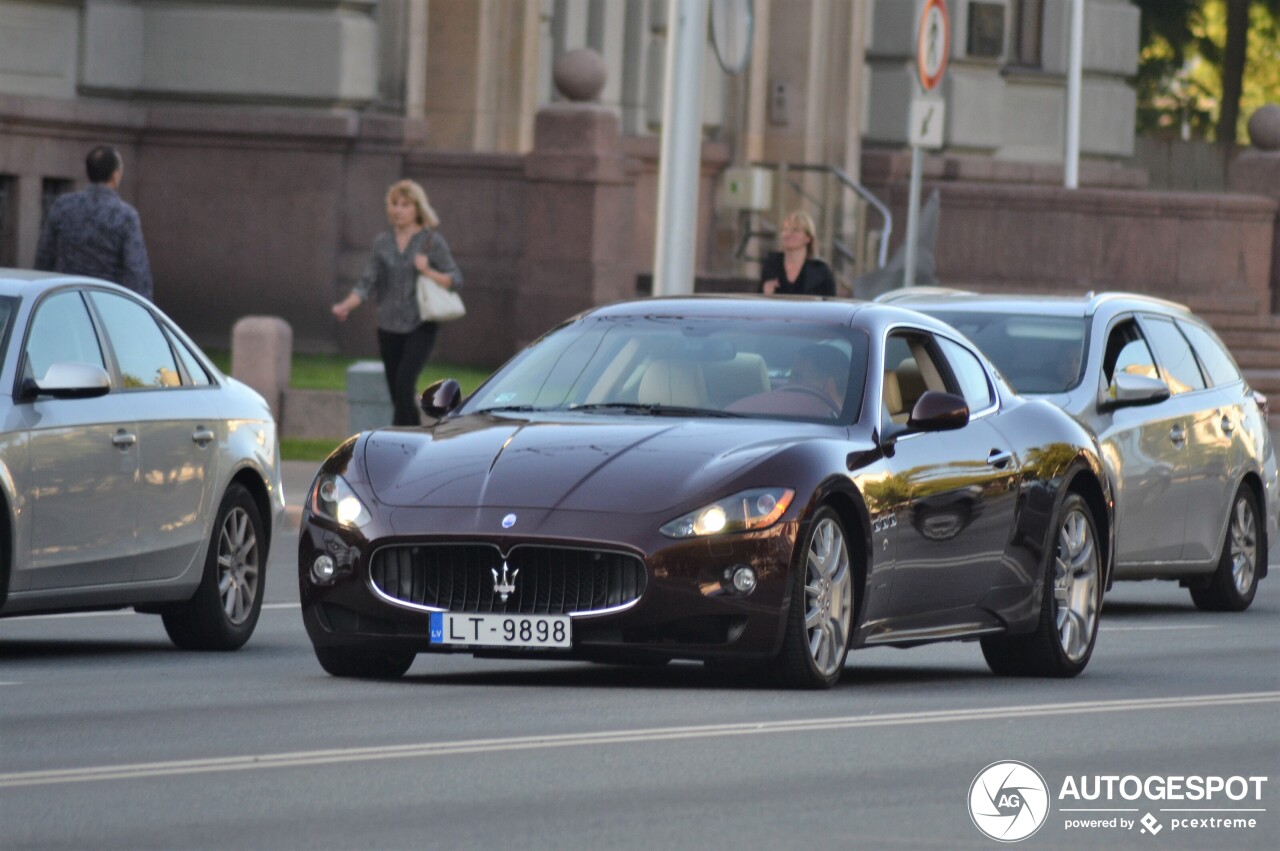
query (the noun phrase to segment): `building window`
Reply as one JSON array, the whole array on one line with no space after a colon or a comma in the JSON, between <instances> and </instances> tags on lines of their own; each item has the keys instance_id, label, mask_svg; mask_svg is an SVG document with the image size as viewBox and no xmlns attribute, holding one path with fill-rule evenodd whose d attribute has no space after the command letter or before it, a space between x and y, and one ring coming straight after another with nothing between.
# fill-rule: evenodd
<instances>
[{"instance_id":1,"label":"building window","mask_svg":"<svg viewBox=\"0 0 1280 851\"><path fill-rule=\"evenodd\" d=\"M72 180L64 178L47 177L42 180L41 213L41 223L42 227L53 204L59 196L73 190L75 184Z\"/></svg>"},{"instance_id":2,"label":"building window","mask_svg":"<svg viewBox=\"0 0 1280 851\"><path fill-rule=\"evenodd\" d=\"M1005 4L1001 2L971 2L968 6L968 19L966 49L966 55L971 58L999 59L1005 54Z\"/></svg>"},{"instance_id":3,"label":"building window","mask_svg":"<svg viewBox=\"0 0 1280 851\"><path fill-rule=\"evenodd\" d=\"M1014 35L1009 65L1031 68L1041 68L1041 55L1044 0L1014 0Z\"/></svg>"},{"instance_id":4,"label":"building window","mask_svg":"<svg viewBox=\"0 0 1280 851\"><path fill-rule=\"evenodd\" d=\"M17 178L10 175L0 175L0 267L14 267L18 266L16 241L17 225Z\"/></svg>"}]
</instances>

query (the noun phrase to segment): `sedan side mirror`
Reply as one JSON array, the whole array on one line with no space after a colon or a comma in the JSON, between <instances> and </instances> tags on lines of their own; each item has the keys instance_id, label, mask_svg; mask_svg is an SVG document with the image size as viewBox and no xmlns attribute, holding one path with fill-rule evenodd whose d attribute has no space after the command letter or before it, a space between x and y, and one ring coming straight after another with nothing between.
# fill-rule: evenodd
<instances>
[{"instance_id":1,"label":"sedan side mirror","mask_svg":"<svg viewBox=\"0 0 1280 851\"><path fill-rule=\"evenodd\" d=\"M908 428L913 431L928 432L954 430L962 428L968 424L970 412L967 402L959 395L938 391L926 391L918 400L913 408L907 423Z\"/></svg>"},{"instance_id":2,"label":"sedan side mirror","mask_svg":"<svg viewBox=\"0 0 1280 851\"><path fill-rule=\"evenodd\" d=\"M446 378L427 387L421 395L420 406L426 415L435 419L440 419L458 407L462 400L462 394L460 386L456 380L450 378Z\"/></svg>"},{"instance_id":3,"label":"sedan side mirror","mask_svg":"<svg viewBox=\"0 0 1280 851\"><path fill-rule=\"evenodd\" d=\"M1169 399L1170 389L1164 381L1150 376L1120 371L1116 372L1099 405L1099 410L1108 410L1123 407L1144 405L1157 403Z\"/></svg>"},{"instance_id":4,"label":"sedan side mirror","mask_svg":"<svg viewBox=\"0 0 1280 851\"><path fill-rule=\"evenodd\" d=\"M111 392L110 375L99 366L82 363L60 362L51 365L40 380L28 379L23 382L24 397L30 398L43 395L61 399L79 399L99 397Z\"/></svg>"}]
</instances>

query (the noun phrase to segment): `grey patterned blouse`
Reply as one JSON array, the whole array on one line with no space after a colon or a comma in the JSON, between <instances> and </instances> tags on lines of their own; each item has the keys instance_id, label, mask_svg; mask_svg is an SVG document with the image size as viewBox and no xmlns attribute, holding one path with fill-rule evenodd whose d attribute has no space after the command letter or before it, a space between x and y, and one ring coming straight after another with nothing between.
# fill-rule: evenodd
<instances>
[{"instance_id":1,"label":"grey patterned blouse","mask_svg":"<svg viewBox=\"0 0 1280 851\"><path fill-rule=\"evenodd\" d=\"M455 290L462 287L463 281L462 273L454 259L444 238L437 230L425 229L411 237L404 252L399 252L393 231L383 232L375 238L371 255L359 280L352 290L365 304L371 297L377 302L378 326L380 330L395 333L408 333L421 324L417 306L415 288L418 274L413 262L416 255L425 253L432 269L451 276Z\"/></svg>"}]
</instances>

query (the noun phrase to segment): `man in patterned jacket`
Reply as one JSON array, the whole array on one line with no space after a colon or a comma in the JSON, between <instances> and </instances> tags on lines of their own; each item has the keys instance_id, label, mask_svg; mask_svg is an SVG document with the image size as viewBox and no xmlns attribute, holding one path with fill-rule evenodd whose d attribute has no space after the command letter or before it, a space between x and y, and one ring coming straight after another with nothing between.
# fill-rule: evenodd
<instances>
[{"instance_id":1,"label":"man in patterned jacket","mask_svg":"<svg viewBox=\"0 0 1280 851\"><path fill-rule=\"evenodd\" d=\"M117 193L123 174L123 164L119 153L111 146L99 146L90 151L85 161L90 184L86 189L60 196L50 209L40 238L35 261L35 269L96 277L118 283L151 300L153 293L152 280L138 214L135 208L122 200Z\"/></svg>"}]
</instances>

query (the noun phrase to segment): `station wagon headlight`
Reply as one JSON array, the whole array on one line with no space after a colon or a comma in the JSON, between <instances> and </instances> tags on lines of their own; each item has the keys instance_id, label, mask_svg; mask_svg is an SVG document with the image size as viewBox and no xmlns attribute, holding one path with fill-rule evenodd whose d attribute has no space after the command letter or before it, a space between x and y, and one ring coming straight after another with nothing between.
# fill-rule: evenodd
<instances>
[{"instance_id":1,"label":"station wagon headlight","mask_svg":"<svg viewBox=\"0 0 1280 851\"><path fill-rule=\"evenodd\" d=\"M349 485L339 474L325 474L318 479L312 492L311 508L314 513L327 518L343 526L356 528L363 527L372 519L368 511Z\"/></svg>"},{"instance_id":2,"label":"station wagon headlight","mask_svg":"<svg viewBox=\"0 0 1280 851\"><path fill-rule=\"evenodd\" d=\"M659 529L662 534L675 538L688 538L762 529L774 524L786 511L794 497L794 490L781 488L764 488L744 491L693 511L666 524Z\"/></svg>"}]
</instances>

